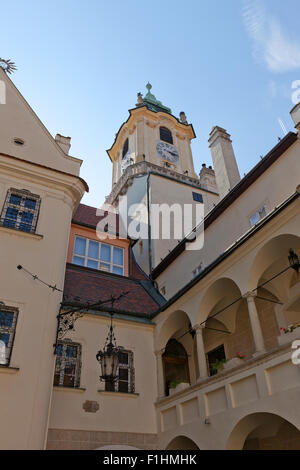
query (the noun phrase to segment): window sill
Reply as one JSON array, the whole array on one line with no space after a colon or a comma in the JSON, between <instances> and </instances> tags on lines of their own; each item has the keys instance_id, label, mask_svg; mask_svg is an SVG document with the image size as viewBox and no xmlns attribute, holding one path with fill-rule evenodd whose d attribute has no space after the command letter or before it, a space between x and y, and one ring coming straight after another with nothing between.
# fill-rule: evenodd
<instances>
[{"instance_id":1,"label":"window sill","mask_svg":"<svg viewBox=\"0 0 300 470\"><path fill-rule=\"evenodd\" d=\"M136 398L141 394L133 392L135 393L133 393L117 392L101 390L98 390L98 393L100 393L105 396L112 396L125 397Z\"/></svg>"},{"instance_id":2,"label":"window sill","mask_svg":"<svg viewBox=\"0 0 300 470\"><path fill-rule=\"evenodd\" d=\"M86 388L80 387L75 387L57 386L53 386L53 389L56 391L69 392L73 392L82 393L86 391Z\"/></svg>"},{"instance_id":3,"label":"window sill","mask_svg":"<svg viewBox=\"0 0 300 470\"><path fill-rule=\"evenodd\" d=\"M12 228L1 226L0 227L0 232L4 232L10 234L18 235L28 237L26 238L31 238L39 240L43 239L43 235L38 234L34 233L27 232Z\"/></svg>"},{"instance_id":4,"label":"window sill","mask_svg":"<svg viewBox=\"0 0 300 470\"><path fill-rule=\"evenodd\" d=\"M14 367L10 366L0 365L0 373L4 373L13 374L19 372L19 368L18 367Z\"/></svg>"}]
</instances>

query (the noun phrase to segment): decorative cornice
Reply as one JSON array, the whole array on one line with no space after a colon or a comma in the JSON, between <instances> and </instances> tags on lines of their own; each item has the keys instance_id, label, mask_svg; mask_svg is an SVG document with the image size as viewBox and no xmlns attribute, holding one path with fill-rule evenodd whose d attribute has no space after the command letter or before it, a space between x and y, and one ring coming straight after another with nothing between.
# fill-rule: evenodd
<instances>
[{"instance_id":1,"label":"decorative cornice","mask_svg":"<svg viewBox=\"0 0 300 470\"><path fill-rule=\"evenodd\" d=\"M118 196L126 193L127 189L133 182L133 178L136 176L145 175L151 172L153 174L170 178L180 183L187 184L195 188L197 188L207 192L213 192L208 190L200 183L199 179L194 178L190 176L182 174L168 168L159 166L146 161L142 161L129 166L126 169L121 177L114 186L111 192L106 199L106 203L112 204L112 205L116 203Z\"/></svg>"}]
</instances>

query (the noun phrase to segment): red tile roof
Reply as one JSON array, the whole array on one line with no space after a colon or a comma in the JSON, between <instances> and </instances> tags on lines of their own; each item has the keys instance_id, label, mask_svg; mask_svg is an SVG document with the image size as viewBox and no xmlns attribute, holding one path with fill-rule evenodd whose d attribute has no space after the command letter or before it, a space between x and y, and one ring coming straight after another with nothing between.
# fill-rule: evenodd
<instances>
[{"instance_id":1,"label":"red tile roof","mask_svg":"<svg viewBox=\"0 0 300 470\"><path fill-rule=\"evenodd\" d=\"M153 292L153 287L148 286L149 281L142 281L135 279L95 270L71 264L67 264L64 289L64 299L65 303L71 302L92 303L110 298L110 296L118 297L122 293L128 292L128 294L114 303L114 309L130 313L141 313L147 316L159 308L159 298L155 299L159 294ZM106 306L111 307L109 302Z\"/></svg>"},{"instance_id":2,"label":"red tile roof","mask_svg":"<svg viewBox=\"0 0 300 470\"><path fill-rule=\"evenodd\" d=\"M96 228L97 224L105 217L107 216L107 212L101 216L96 216L97 208L83 204L79 204L79 205L73 216L72 223L77 223L81 225L85 225L91 227ZM115 219L114 218L116 215L116 219L117 231L118 229L118 221L119 215L111 214L110 224L114 224Z\"/></svg>"}]
</instances>

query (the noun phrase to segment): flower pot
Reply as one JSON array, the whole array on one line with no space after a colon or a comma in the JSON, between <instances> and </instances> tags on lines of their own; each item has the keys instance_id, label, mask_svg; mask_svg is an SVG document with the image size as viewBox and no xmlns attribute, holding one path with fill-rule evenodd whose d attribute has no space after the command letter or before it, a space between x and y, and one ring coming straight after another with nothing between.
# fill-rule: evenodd
<instances>
[{"instance_id":1,"label":"flower pot","mask_svg":"<svg viewBox=\"0 0 300 470\"><path fill-rule=\"evenodd\" d=\"M225 362L222 366L222 370L225 370L230 369L236 367L237 367L243 363L244 361L244 360L238 357L234 357Z\"/></svg>"},{"instance_id":2,"label":"flower pot","mask_svg":"<svg viewBox=\"0 0 300 470\"><path fill-rule=\"evenodd\" d=\"M169 391L169 395L171 395L175 393L177 393L189 387L190 384L185 382L181 382L183 383L179 383L175 388L170 388Z\"/></svg>"},{"instance_id":3,"label":"flower pot","mask_svg":"<svg viewBox=\"0 0 300 470\"><path fill-rule=\"evenodd\" d=\"M300 327L296 328L291 332L282 334L281 335L277 337L279 346L281 346L285 344L288 344L292 342L297 339L300 339Z\"/></svg>"}]
</instances>

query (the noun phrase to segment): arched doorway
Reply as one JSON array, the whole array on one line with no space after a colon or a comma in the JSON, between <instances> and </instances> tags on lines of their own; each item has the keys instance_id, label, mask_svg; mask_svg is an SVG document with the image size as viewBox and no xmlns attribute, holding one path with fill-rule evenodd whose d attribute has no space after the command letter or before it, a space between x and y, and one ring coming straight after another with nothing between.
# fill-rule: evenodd
<instances>
[{"instance_id":1,"label":"arched doorway","mask_svg":"<svg viewBox=\"0 0 300 470\"><path fill-rule=\"evenodd\" d=\"M300 450L300 432L298 428L290 422L282 417L271 413L253 413L255 414L248 415L239 421L231 433L227 443L227 449L234 450Z\"/></svg>"},{"instance_id":2,"label":"arched doorway","mask_svg":"<svg viewBox=\"0 0 300 470\"><path fill-rule=\"evenodd\" d=\"M163 362L164 373L165 381L165 392L168 396L171 388L175 388L178 384L183 383L190 383L188 360L188 356L185 349L181 343L174 338L171 338L168 342L166 346L165 351L162 356Z\"/></svg>"},{"instance_id":3,"label":"arched doorway","mask_svg":"<svg viewBox=\"0 0 300 470\"><path fill-rule=\"evenodd\" d=\"M189 438L185 436L178 436L172 440L168 445L165 450L200 450L198 446Z\"/></svg>"}]
</instances>

